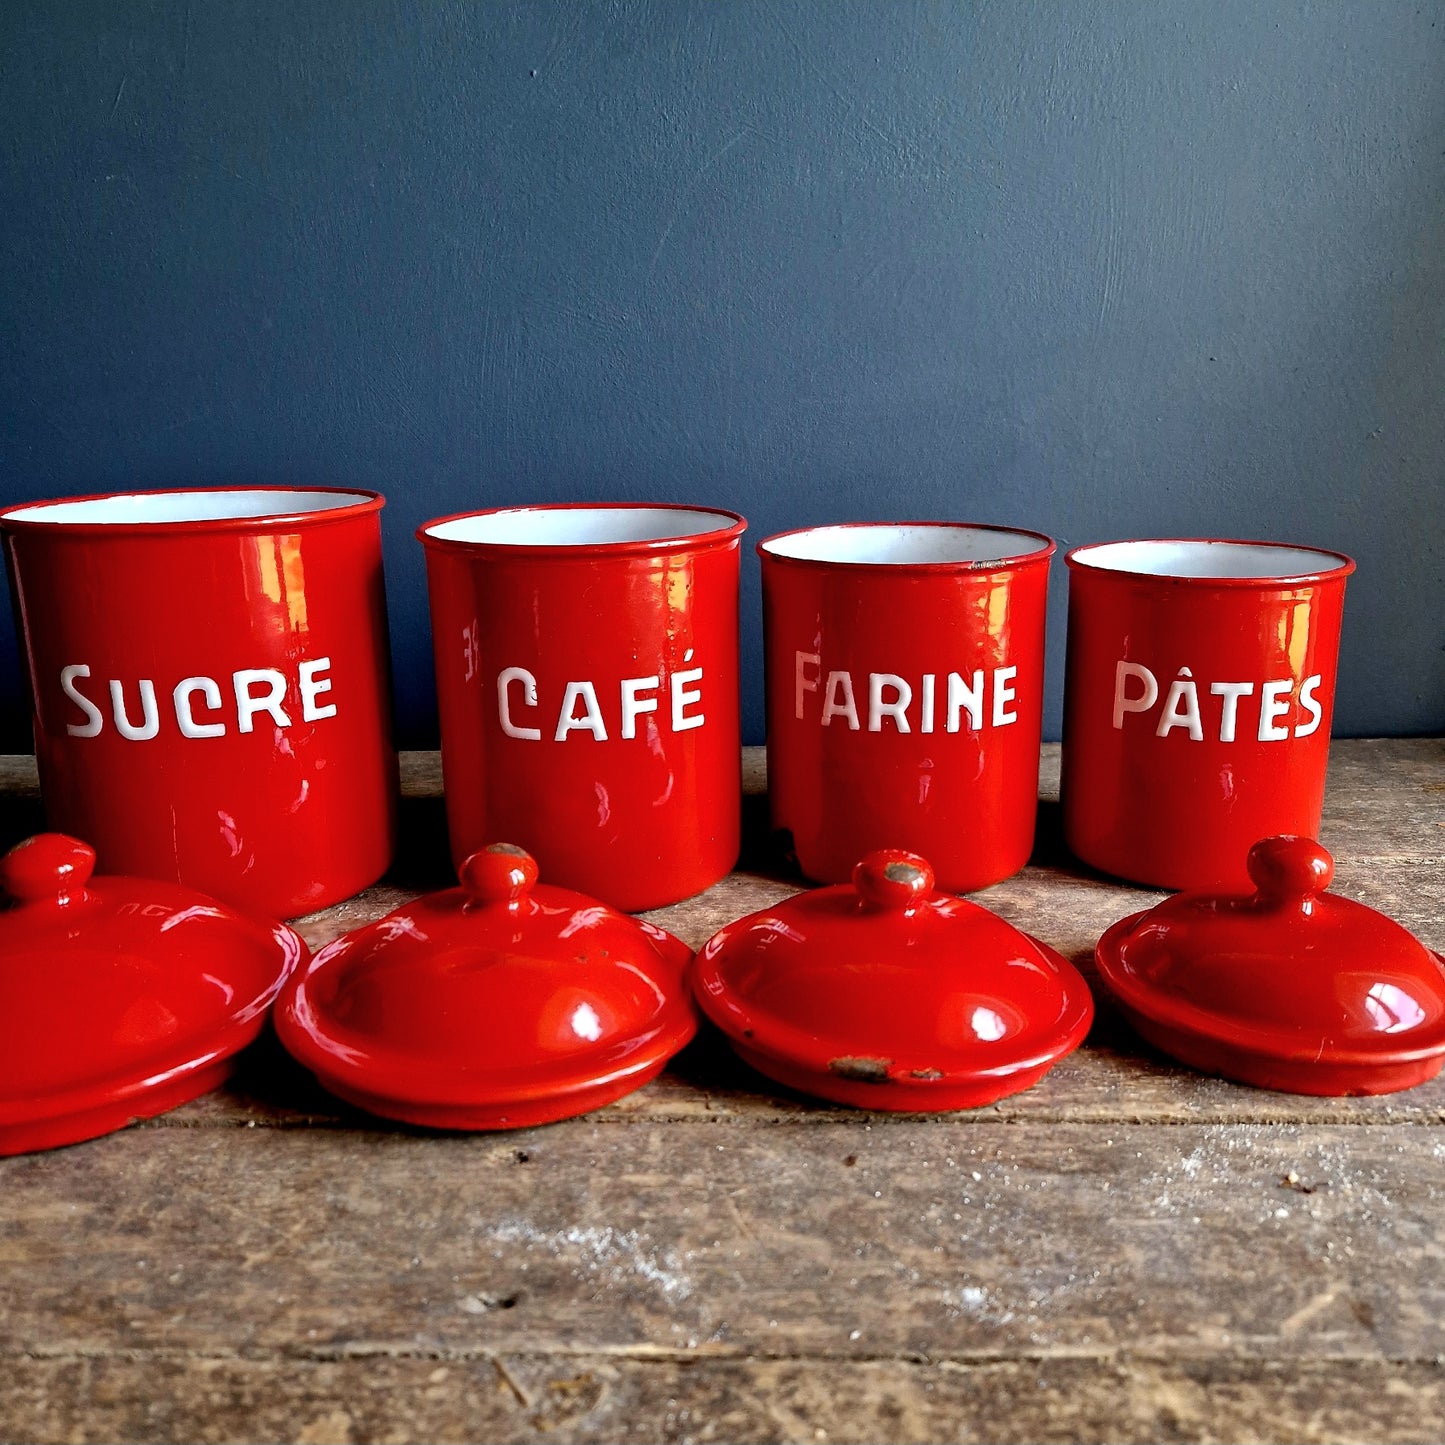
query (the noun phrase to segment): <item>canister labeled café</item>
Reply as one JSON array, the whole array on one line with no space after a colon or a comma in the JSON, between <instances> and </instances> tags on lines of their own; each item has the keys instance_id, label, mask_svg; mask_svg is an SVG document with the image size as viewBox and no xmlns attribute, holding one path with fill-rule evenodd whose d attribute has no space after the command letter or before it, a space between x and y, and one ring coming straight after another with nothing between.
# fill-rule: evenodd
<instances>
[{"instance_id":1,"label":"canister labeled caf\u00e9","mask_svg":"<svg viewBox=\"0 0 1445 1445\"><path fill-rule=\"evenodd\" d=\"M769 786L774 827L787 833L804 874L823 883L847 880L858 858L878 848L899 846L928 856L942 888L964 892L998 881L1024 866L1032 849L1036 816L1048 568L1054 543L1038 533L954 523L831 525L781 534L760 543L765 621Z\"/></svg>"},{"instance_id":2,"label":"canister labeled caf\u00e9","mask_svg":"<svg viewBox=\"0 0 1445 1445\"><path fill-rule=\"evenodd\" d=\"M1196 540L1108 542L1071 551L1062 784L1064 832L1070 848L1086 863L1125 878L1169 888L1249 885L1244 861L1254 841L1275 834L1317 835L1322 813L1345 581L1355 564L1342 554L1272 543Z\"/></svg>"},{"instance_id":3,"label":"canister labeled caf\u00e9","mask_svg":"<svg viewBox=\"0 0 1445 1445\"><path fill-rule=\"evenodd\" d=\"M457 866L492 839L505 836L526 848L552 881L634 912L693 895L727 874L738 856L740 820L738 678L738 548L745 521L733 513L684 507L593 505L499 509L440 519L418 530L426 550L450 839Z\"/></svg>"},{"instance_id":4,"label":"canister labeled caf\u00e9","mask_svg":"<svg viewBox=\"0 0 1445 1445\"><path fill-rule=\"evenodd\" d=\"M10 509L0 516L16 614L28 668L41 786L49 825L93 842L104 870L177 882L277 917L295 916L340 900L373 883L389 865L395 817L396 760L391 738L388 656L377 494L355 491L225 488L70 499Z\"/></svg>"}]
</instances>

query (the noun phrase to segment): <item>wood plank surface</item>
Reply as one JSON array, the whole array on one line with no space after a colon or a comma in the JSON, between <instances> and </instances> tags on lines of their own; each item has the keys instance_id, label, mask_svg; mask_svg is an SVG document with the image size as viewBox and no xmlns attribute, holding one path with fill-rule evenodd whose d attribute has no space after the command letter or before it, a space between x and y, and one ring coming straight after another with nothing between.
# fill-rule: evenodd
<instances>
[{"instance_id":1,"label":"wood plank surface","mask_svg":"<svg viewBox=\"0 0 1445 1445\"><path fill-rule=\"evenodd\" d=\"M699 1442L841 1442L920 1441L1138 1442L1421 1441L1442 1417L1445 1379L1436 1365L1343 1361L1283 1364L1233 1360L1171 1362L1131 1356L1104 1363L1076 1359L924 1362L912 1360L704 1359L581 1352L565 1355L287 1357L283 1359L106 1356L7 1362L5 1385L8 1418L30 1421L25 1438L87 1442L297 1441L305 1445L349 1445L360 1441Z\"/></svg>"},{"instance_id":2,"label":"wood plank surface","mask_svg":"<svg viewBox=\"0 0 1445 1445\"><path fill-rule=\"evenodd\" d=\"M0 1352L194 1351L224 1357L232 1353L562 1351L582 1345L739 1355L996 1360L1032 1355L1373 1359L1428 1361L1445 1354L1445 1149L1414 1149L1413 1130L1371 1126L965 1125L936 1118L886 1123L779 1123L763 1129L692 1122L619 1128L584 1120L513 1134L437 1139L409 1131L153 1131L5 1164L6 1221L0 1235Z\"/></svg>"},{"instance_id":3,"label":"wood plank surface","mask_svg":"<svg viewBox=\"0 0 1445 1445\"><path fill-rule=\"evenodd\" d=\"M1179 1069L1142 1048L1103 997L1090 1041L1031 1092L966 1115L886 1116L819 1105L767 1084L706 1033L650 1087L589 1117L513 1134L451 1137L380 1125L331 1100L265 1036L222 1092L101 1141L0 1164L0 1438L23 1440L1331 1440L1429 1440L1445 1435L1445 1083L1382 1099L1314 1100L1241 1088ZM1325 837L1338 856L1338 890L1388 910L1438 950L1445 942L1445 741L1387 740L1334 745ZM1058 750L1045 749L1039 849L1022 875L975 896L1091 969L1092 943L1105 926L1161 896L1083 871L1063 853L1054 798ZM448 879L436 758L406 758L403 854L387 884L300 924L314 946ZM803 886L770 851L756 754L746 758L748 841L740 871L698 899L648 915L697 946L718 926ZM0 834L9 842L40 826L32 760L0 759Z\"/></svg>"}]
</instances>

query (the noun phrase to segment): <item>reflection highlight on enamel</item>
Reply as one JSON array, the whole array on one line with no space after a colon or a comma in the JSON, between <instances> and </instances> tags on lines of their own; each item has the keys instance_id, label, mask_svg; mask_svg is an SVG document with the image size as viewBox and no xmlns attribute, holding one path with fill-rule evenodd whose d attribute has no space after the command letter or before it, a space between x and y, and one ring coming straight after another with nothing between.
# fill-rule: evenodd
<instances>
[{"instance_id":1,"label":"reflection highlight on enamel","mask_svg":"<svg viewBox=\"0 0 1445 1445\"><path fill-rule=\"evenodd\" d=\"M979 1005L973 1010L970 1021L973 1032L981 1040L988 1042L997 1041L1007 1033L1007 1026L1002 1018L995 1010Z\"/></svg>"},{"instance_id":2,"label":"reflection highlight on enamel","mask_svg":"<svg viewBox=\"0 0 1445 1445\"><path fill-rule=\"evenodd\" d=\"M1401 1032L1420 1025L1426 1018L1425 1010L1412 996L1396 985L1378 981L1365 996L1364 1005L1376 1030L1385 1033Z\"/></svg>"},{"instance_id":3,"label":"reflection highlight on enamel","mask_svg":"<svg viewBox=\"0 0 1445 1445\"><path fill-rule=\"evenodd\" d=\"M593 1006L584 1002L574 1010L571 1020L572 1030L578 1037L593 1043L601 1037L602 1031L601 1021Z\"/></svg>"}]
</instances>

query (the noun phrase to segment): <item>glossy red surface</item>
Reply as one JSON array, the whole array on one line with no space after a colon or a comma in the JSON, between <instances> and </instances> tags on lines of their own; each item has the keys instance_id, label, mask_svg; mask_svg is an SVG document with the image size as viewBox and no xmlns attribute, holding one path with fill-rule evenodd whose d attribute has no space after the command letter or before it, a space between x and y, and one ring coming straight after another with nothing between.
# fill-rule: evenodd
<instances>
[{"instance_id":1,"label":"glossy red surface","mask_svg":"<svg viewBox=\"0 0 1445 1445\"><path fill-rule=\"evenodd\" d=\"M388 652L378 514L383 501L371 493L300 493L339 501L329 510L191 521L64 522L52 503L0 514L18 626L27 659L41 785L49 826L93 840L105 871L167 879L278 917L295 916L346 898L377 880L389 864L395 820L396 760L391 738ZM217 489L207 497L243 496L287 506L288 489ZM188 497L196 493L137 494L137 498Z\"/></svg>"},{"instance_id":2,"label":"glossy red surface","mask_svg":"<svg viewBox=\"0 0 1445 1445\"><path fill-rule=\"evenodd\" d=\"M91 875L96 853L85 844L62 835L44 833L21 844L0 859L0 881L8 900L0 916L0 1154L14 1154L79 1142L158 1114L207 1091L225 1077L231 1057L255 1037L284 978L306 953L304 943L286 926L246 916L185 888L142 879Z\"/></svg>"},{"instance_id":3,"label":"glossy red surface","mask_svg":"<svg viewBox=\"0 0 1445 1445\"><path fill-rule=\"evenodd\" d=\"M954 1110L981 1106L1031 1086L1084 1039L1093 1017L1092 999L1083 979L1067 960L976 904L934 891L932 870L922 857L900 850L878 850L857 865L854 882L807 892L725 927L704 945L694 965L693 986L702 1008L746 1061L771 1078L809 1094L864 1108L911 1111Z\"/></svg>"},{"instance_id":4,"label":"glossy red surface","mask_svg":"<svg viewBox=\"0 0 1445 1445\"><path fill-rule=\"evenodd\" d=\"M494 837L514 838L537 858L546 877L633 913L690 897L727 875L737 858L740 838L738 659L738 548L745 522L730 513L714 512L715 529L696 536L575 545L495 544L441 539L434 530L457 518L429 523L417 533L426 549L448 818L453 858L458 864ZM525 508L536 518L634 512L696 514L701 508Z\"/></svg>"},{"instance_id":5,"label":"glossy red surface","mask_svg":"<svg viewBox=\"0 0 1445 1445\"><path fill-rule=\"evenodd\" d=\"M1261 841L1248 853L1248 870L1256 886L1251 894L1184 893L1121 921L1106 932L1095 950L1100 973L1139 1031L1159 1048L1193 1067L1264 1088L1319 1095L1380 1094L1410 1087L1438 1074L1445 1056L1445 963L1398 924L1358 902L1324 893L1334 873L1329 853L1309 838L1277 837Z\"/></svg>"},{"instance_id":6,"label":"glossy red surface","mask_svg":"<svg viewBox=\"0 0 1445 1445\"><path fill-rule=\"evenodd\" d=\"M1070 568L1062 785L1065 839L1078 858L1107 873L1162 888L1246 887L1244 860L1253 841L1274 834L1316 835L1321 822L1345 581L1354 564L1342 556L1334 569L1289 580L1138 575L1087 564L1078 548L1066 557ZM1266 687L1278 690L1266 713Z\"/></svg>"},{"instance_id":7,"label":"glossy red surface","mask_svg":"<svg viewBox=\"0 0 1445 1445\"><path fill-rule=\"evenodd\" d=\"M276 1006L276 1029L286 1048L332 1092L372 1112L419 1125L452 1129L506 1129L549 1122L592 1110L646 1084L694 1034L697 1021L683 980L691 951L672 935L571 891L537 884L537 864L513 845L491 845L463 863L461 887L422 897L319 952L288 984Z\"/></svg>"},{"instance_id":8,"label":"glossy red surface","mask_svg":"<svg viewBox=\"0 0 1445 1445\"><path fill-rule=\"evenodd\" d=\"M848 879L858 858L875 849L898 845L930 858L942 887L964 893L998 881L1022 869L1032 849L1036 816L1048 573L1053 543L1043 536L1014 532L998 535L1025 538L1033 550L992 563L852 563L779 556L768 549L792 533L761 542L765 637L769 787L773 827L788 834L800 868L810 879L835 883ZM898 703L900 681L909 692L903 726L873 701ZM962 688L977 702L963 706ZM940 529L943 524L898 524Z\"/></svg>"}]
</instances>

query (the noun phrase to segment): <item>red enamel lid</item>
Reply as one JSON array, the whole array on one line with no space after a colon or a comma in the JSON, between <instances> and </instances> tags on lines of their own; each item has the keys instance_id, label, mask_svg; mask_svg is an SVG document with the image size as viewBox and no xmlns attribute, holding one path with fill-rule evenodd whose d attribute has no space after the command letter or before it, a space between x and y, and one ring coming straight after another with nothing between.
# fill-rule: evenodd
<instances>
[{"instance_id":1,"label":"red enamel lid","mask_svg":"<svg viewBox=\"0 0 1445 1445\"><path fill-rule=\"evenodd\" d=\"M697 1020L683 981L692 951L665 931L570 890L538 884L535 860L516 846L496 843L468 858L460 870L462 887L423 896L326 947L292 978L276 1006L276 1029L287 1049L333 1093L373 1113L425 1126L453 1129L499 1129L549 1122L596 1109L647 1083L694 1034Z\"/></svg>"},{"instance_id":2,"label":"red enamel lid","mask_svg":"<svg viewBox=\"0 0 1445 1445\"><path fill-rule=\"evenodd\" d=\"M1260 841L1246 860L1254 894L1182 893L1116 924L1100 939L1095 954L1102 977L1142 1035L1165 1052L1196 1068L1264 1088L1319 1095L1387 1093L1414 1086L1439 1073L1445 1053L1445 962L1387 916L1356 902L1324 892L1334 875L1331 855L1312 839L1282 836Z\"/></svg>"},{"instance_id":3,"label":"red enamel lid","mask_svg":"<svg viewBox=\"0 0 1445 1445\"><path fill-rule=\"evenodd\" d=\"M282 982L307 951L299 937L284 925L252 917L179 885L128 877L91 875L97 856L89 845L61 834L42 834L21 843L0 858L0 883L7 900L0 914L0 1154L13 1154L79 1142L163 1112L214 1088L226 1074L231 1057L255 1037Z\"/></svg>"},{"instance_id":4,"label":"red enamel lid","mask_svg":"<svg viewBox=\"0 0 1445 1445\"><path fill-rule=\"evenodd\" d=\"M851 883L806 892L724 927L702 948L694 965L693 986L702 1008L745 1060L767 1076L804 1092L864 1108L911 1111L975 1108L1031 1086L1083 1040L1093 1017L1092 999L1081 975L1061 956L978 905L934 890L933 870L922 857L899 850L879 850L858 863Z\"/></svg>"}]
</instances>

